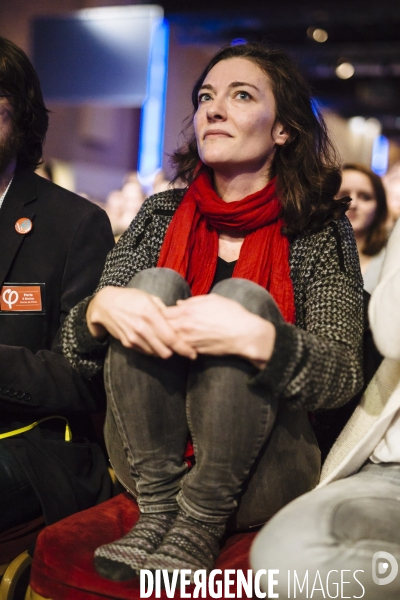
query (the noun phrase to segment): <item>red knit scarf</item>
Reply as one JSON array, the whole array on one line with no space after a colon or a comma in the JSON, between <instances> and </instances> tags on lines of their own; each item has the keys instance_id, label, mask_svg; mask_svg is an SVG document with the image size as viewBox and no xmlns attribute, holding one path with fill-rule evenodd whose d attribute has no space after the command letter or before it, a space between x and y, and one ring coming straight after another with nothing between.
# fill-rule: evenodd
<instances>
[{"instance_id":1,"label":"red knit scarf","mask_svg":"<svg viewBox=\"0 0 400 600\"><path fill-rule=\"evenodd\" d=\"M218 230L244 232L246 236L233 272L233 277L245 278L259 284L271 293L287 322L295 323L294 297L289 265L289 241L281 232L283 222L280 217L281 205L276 194L275 178L269 182L265 188L241 200L227 203L220 198L213 188L209 175L203 170L189 187L168 228L161 250L157 266L171 268L182 275L190 285L193 295L207 294L210 290L216 271L218 252Z\"/></svg>"}]
</instances>

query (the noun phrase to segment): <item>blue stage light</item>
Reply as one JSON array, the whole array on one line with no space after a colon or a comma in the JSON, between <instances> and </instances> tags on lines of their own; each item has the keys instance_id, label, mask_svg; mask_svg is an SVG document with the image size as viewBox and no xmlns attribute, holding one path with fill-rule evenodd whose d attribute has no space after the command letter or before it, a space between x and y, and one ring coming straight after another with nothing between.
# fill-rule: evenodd
<instances>
[{"instance_id":1,"label":"blue stage light","mask_svg":"<svg viewBox=\"0 0 400 600\"><path fill-rule=\"evenodd\" d=\"M247 43L247 39L243 38L236 38L231 41L230 45L233 46L245 44Z\"/></svg>"},{"instance_id":2,"label":"blue stage light","mask_svg":"<svg viewBox=\"0 0 400 600\"><path fill-rule=\"evenodd\" d=\"M375 137L372 150L371 170L380 176L385 175L388 167L389 143L388 139L384 135L380 135Z\"/></svg>"},{"instance_id":3,"label":"blue stage light","mask_svg":"<svg viewBox=\"0 0 400 600\"><path fill-rule=\"evenodd\" d=\"M159 19L154 23L151 42L147 89L147 94L142 109L140 133L138 167L138 174L140 182L146 187L151 185L156 174L162 167L164 131L168 60L169 27L166 19Z\"/></svg>"}]
</instances>

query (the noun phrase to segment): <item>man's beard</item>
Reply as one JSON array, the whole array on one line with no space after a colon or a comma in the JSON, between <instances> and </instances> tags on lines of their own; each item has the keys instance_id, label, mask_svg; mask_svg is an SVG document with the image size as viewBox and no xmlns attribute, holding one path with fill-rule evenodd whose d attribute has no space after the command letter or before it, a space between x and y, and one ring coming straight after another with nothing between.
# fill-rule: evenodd
<instances>
[{"instance_id":1,"label":"man's beard","mask_svg":"<svg viewBox=\"0 0 400 600\"><path fill-rule=\"evenodd\" d=\"M16 131L14 127L12 132L3 139L0 138L0 175L2 175L5 171L13 159L16 159L20 146L20 137Z\"/></svg>"}]
</instances>

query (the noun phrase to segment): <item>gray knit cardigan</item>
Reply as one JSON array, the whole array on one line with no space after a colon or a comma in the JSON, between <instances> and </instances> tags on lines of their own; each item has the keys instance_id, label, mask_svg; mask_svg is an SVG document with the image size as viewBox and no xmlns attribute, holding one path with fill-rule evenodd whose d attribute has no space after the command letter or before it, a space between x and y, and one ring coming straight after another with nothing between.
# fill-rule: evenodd
<instances>
[{"instance_id":1,"label":"gray knit cardigan","mask_svg":"<svg viewBox=\"0 0 400 600\"><path fill-rule=\"evenodd\" d=\"M363 328L362 280L353 232L349 220L345 217L332 223L321 231L308 236L300 235L290 244L290 266L295 298L296 325L284 324L278 326L274 351L268 365L251 380L250 384L263 385L268 391L287 401L294 408L306 408L310 410L339 407L353 397L362 385L362 357L361 348ZM156 265L167 228L183 196L184 190L170 190L154 195L146 200L137 216L109 254L97 291L106 286L125 286L137 272ZM63 328L63 352L72 364L83 376L90 378L102 368L109 341L102 343L94 339L88 331L85 316L90 298L86 298L70 311Z\"/></svg>"}]
</instances>

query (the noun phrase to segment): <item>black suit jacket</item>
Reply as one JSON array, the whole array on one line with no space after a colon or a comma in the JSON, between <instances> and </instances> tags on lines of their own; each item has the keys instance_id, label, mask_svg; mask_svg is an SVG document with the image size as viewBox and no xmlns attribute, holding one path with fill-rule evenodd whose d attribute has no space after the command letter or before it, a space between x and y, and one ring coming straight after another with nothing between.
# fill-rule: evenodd
<instances>
[{"instance_id":1,"label":"black suit jacket","mask_svg":"<svg viewBox=\"0 0 400 600\"><path fill-rule=\"evenodd\" d=\"M107 254L114 242L108 217L103 210L86 200L30 172L17 172L0 210L0 284L9 283L44 284L44 314L22 314L0 311L0 428L5 413L28 417L56 413L68 414L97 410L96 399L89 394L87 386L61 354L58 331L70 309L83 298L93 293L101 274ZM26 216L34 223L30 233L21 236L15 229L16 220Z\"/></svg>"},{"instance_id":2,"label":"black suit jacket","mask_svg":"<svg viewBox=\"0 0 400 600\"><path fill-rule=\"evenodd\" d=\"M101 382L89 382L80 377L61 353L59 341L59 330L67 313L80 300L93 293L101 274L107 254L114 244L110 223L105 212L90 202L30 172L17 171L0 210L0 284L41 284L44 289L43 314L35 313L25 314L0 311L0 431L4 432L25 425L45 416L59 414L72 418L72 433L79 436L85 432L88 421L84 416L104 408L104 393ZM56 481L69 457L78 462L86 459L79 455L77 444L63 442L64 423L49 420L38 430L5 441L31 476L31 481L40 496L44 481ZM16 221L24 216L33 222L33 229L26 235L19 234L15 228ZM63 511L47 520L52 521L85 506L86 500L72 510ZM64 487L64 496L68 495L66 485L71 489L76 484L61 477L64 482L57 481L58 486ZM54 441L62 455L57 464L50 464L55 459ZM85 456L89 459L89 453L83 449Z\"/></svg>"}]
</instances>

